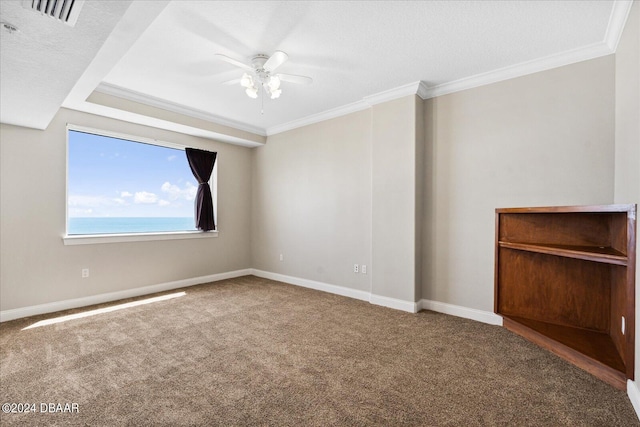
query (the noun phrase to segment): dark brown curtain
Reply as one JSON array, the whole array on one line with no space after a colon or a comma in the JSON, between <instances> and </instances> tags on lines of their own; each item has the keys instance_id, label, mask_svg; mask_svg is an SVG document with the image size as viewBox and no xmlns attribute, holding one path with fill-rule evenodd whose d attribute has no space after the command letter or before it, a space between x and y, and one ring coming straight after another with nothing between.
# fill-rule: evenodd
<instances>
[{"instance_id":1,"label":"dark brown curtain","mask_svg":"<svg viewBox=\"0 0 640 427\"><path fill-rule=\"evenodd\" d=\"M195 200L195 224L197 229L205 231L215 230L215 222L212 197L209 182L216 159L217 153L208 151L190 148L186 148L185 152L192 172L199 184Z\"/></svg>"}]
</instances>

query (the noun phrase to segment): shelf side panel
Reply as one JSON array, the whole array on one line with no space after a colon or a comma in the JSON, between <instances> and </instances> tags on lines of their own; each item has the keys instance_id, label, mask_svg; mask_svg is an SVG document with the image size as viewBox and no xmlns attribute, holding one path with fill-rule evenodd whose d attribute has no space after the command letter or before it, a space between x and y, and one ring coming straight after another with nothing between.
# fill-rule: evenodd
<instances>
[{"instance_id":1,"label":"shelf side panel","mask_svg":"<svg viewBox=\"0 0 640 427\"><path fill-rule=\"evenodd\" d=\"M626 271L626 304L627 322L626 343L626 354L627 378L631 379L635 379L635 337L636 325L635 327L636 318L635 314L636 310L636 280L637 257L636 246L637 233L636 229L637 205L632 205L629 210L627 224L627 252L629 261Z\"/></svg>"},{"instance_id":2,"label":"shelf side panel","mask_svg":"<svg viewBox=\"0 0 640 427\"><path fill-rule=\"evenodd\" d=\"M611 247L616 250L624 254L628 254L627 215L612 215L610 221L610 235Z\"/></svg>"},{"instance_id":3,"label":"shelf side panel","mask_svg":"<svg viewBox=\"0 0 640 427\"><path fill-rule=\"evenodd\" d=\"M630 332L629 327L633 319L628 318L627 310L628 302L627 303L626 269L622 267L615 267L611 269L611 310L610 329L609 334L618 352L624 361L626 360L627 346L626 340L627 340L626 334ZM625 334L622 333L622 316L625 316Z\"/></svg>"}]
</instances>

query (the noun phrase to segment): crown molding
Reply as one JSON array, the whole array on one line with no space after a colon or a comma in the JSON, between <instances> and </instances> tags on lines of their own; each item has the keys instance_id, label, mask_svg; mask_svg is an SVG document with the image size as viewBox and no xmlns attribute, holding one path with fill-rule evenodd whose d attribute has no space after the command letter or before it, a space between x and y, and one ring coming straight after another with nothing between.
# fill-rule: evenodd
<instances>
[{"instance_id":1,"label":"crown molding","mask_svg":"<svg viewBox=\"0 0 640 427\"><path fill-rule=\"evenodd\" d=\"M611 14L604 41L611 51L614 52L617 50L617 46L622 34L624 27L633 4L633 0L616 0L613 5Z\"/></svg>"},{"instance_id":2,"label":"crown molding","mask_svg":"<svg viewBox=\"0 0 640 427\"><path fill-rule=\"evenodd\" d=\"M279 125L273 126L266 130L267 137L290 130L349 114L367 109L374 105L412 95L419 95L423 100L428 92L426 84L422 80L368 96L364 97L361 101L357 101L349 104L305 117Z\"/></svg>"},{"instance_id":3,"label":"crown molding","mask_svg":"<svg viewBox=\"0 0 640 427\"><path fill-rule=\"evenodd\" d=\"M605 37L603 41L579 48L559 53L484 73L426 88L423 99L427 99L510 79L596 58L615 53L627 19L634 0L616 0L613 4Z\"/></svg>"},{"instance_id":4,"label":"crown molding","mask_svg":"<svg viewBox=\"0 0 640 427\"><path fill-rule=\"evenodd\" d=\"M264 136L274 135L283 132L367 109L374 105L411 95L417 95L424 99L428 98L429 90L423 81L419 81L365 97L362 100L279 125L264 129L227 119L198 110L115 85L103 82L96 87L95 91L104 94L117 97L188 116Z\"/></svg>"},{"instance_id":5,"label":"crown molding","mask_svg":"<svg viewBox=\"0 0 640 427\"><path fill-rule=\"evenodd\" d=\"M423 82L419 81L392 89L374 94L369 96L366 96L362 99L371 106L404 97L406 96L418 94L422 83Z\"/></svg>"},{"instance_id":6,"label":"crown molding","mask_svg":"<svg viewBox=\"0 0 640 427\"><path fill-rule=\"evenodd\" d=\"M424 81L420 81L418 87L417 91L417 95L423 100L428 99L429 92L429 88Z\"/></svg>"},{"instance_id":7,"label":"crown molding","mask_svg":"<svg viewBox=\"0 0 640 427\"><path fill-rule=\"evenodd\" d=\"M498 82L507 80L555 68L604 56L613 53L604 42L599 42L585 47L563 52L534 60L521 63L484 73L430 87L426 91L424 99L432 98Z\"/></svg>"},{"instance_id":8,"label":"crown molding","mask_svg":"<svg viewBox=\"0 0 640 427\"><path fill-rule=\"evenodd\" d=\"M358 101L346 105L308 116L278 125L270 127L266 129L266 135L270 136L290 130L327 120L367 109L371 105L363 101Z\"/></svg>"},{"instance_id":9,"label":"crown molding","mask_svg":"<svg viewBox=\"0 0 640 427\"><path fill-rule=\"evenodd\" d=\"M519 77L612 54L614 51L603 41L580 48L555 54L480 74L430 87L422 81L412 83L365 97L360 101L279 125L268 128L266 134L270 136L279 133L365 109L373 105L411 95L417 95L423 99L428 99ZM608 37L614 37L617 43L624 25L629 9L628 1L615 2L609 29L614 26L618 29L607 31Z\"/></svg>"},{"instance_id":10,"label":"crown molding","mask_svg":"<svg viewBox=\"0 0 640 427\"><path fill-rule=\"evenodd\" d=\"M220 125L226 126L256 134L262 136L267 136L264 129L211 114L206 112L152 96L111 84L105 82L101 82L94 91L117 97L180 114L203 120Z\"/></svg>"}]
</instances>

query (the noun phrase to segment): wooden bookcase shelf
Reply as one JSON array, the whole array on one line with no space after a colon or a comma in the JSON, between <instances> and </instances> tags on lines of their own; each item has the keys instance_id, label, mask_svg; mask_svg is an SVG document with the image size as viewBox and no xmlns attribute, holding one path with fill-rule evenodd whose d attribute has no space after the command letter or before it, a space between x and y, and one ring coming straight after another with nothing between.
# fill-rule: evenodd
<instances>
[{"instance_id":1,"label":"wooden bookcase shelf","mask_svg":"<svg viewBox=\"0 0 640 427\"><path fill-rule=\"evenodd\" d=\"M627 256L620 252L610 247L581 246L573 245L547 244L524 243L510 242L504 242L500 241L498 246L502 247L514 249L566 257L620 265L627 266Z\"/></svg>"},{"instance_id":2,"label":"wooden bookcase shelf","mask_svg":"<svg viewBox=\"0 0 640 427\"><path fill-rule=\"evenodd\" d=\"M626 379L634 379L635 289L635 243L636 205L605 205L601 206L584 206L496 209L495 278L495 312L503 317L505 327L551 351L618 388L626 389Z\"/></svg>"}]
</instances>

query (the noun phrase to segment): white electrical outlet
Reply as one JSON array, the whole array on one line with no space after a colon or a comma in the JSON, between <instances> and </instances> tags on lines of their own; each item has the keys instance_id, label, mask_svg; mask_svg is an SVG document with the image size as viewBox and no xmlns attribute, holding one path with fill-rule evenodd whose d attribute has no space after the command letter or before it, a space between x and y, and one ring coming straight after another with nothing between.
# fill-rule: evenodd
<instances>
[{"instance_id":1,"label":"white electrical outlet","mask_svg":"<svg viewBox=\"0 0 640 427\"><path fill-rule=\"evenodd\" d=\"M363 274L367 274L367 267L366 265L362 265L361 272Z\"/></svg>"},{"instance_id":2,"label":"white electrical outlet","mask_svg":"<svg viewBox=\"0 0 640 427\"><path fill-rule=\"evenodd\" d=\"M283 261L283 254L280 254L279 257L279 261Z\"/></svg>"},{"instance_id":3,"label":"white electrical outlet","mask_svg":"<svg viewBox=\"0 0 640 427\"><path fill-rule=\"evenodd\" d=\"M88 278L89 276L89 269L87 268L85 268L81 270L81 277L84 278Z\"/></svg>"},{"instance_id":4,"label":"white electrical outlet","mask_svg":"<svg viewBox=\"0 0 640 427\"><path fill-rule=\"evenodd\" d=\"M626 324L625 318L623 315L621 318L621 330L623 335L625 334Z\"/></svg>"},{"instance_id":5,"label":"white electrical outlet","mask_svg":"<svg viewBox=\"0 0 640 427\"><path fill-rule=\"evenodd\" d=\"M354 273L358 273L359 271L359 266L358 264L354 264Z\"/></svg>"}]
</instances>

